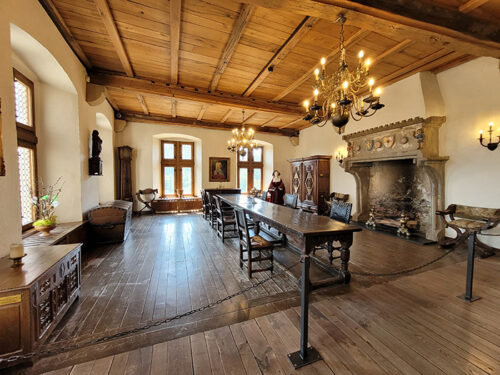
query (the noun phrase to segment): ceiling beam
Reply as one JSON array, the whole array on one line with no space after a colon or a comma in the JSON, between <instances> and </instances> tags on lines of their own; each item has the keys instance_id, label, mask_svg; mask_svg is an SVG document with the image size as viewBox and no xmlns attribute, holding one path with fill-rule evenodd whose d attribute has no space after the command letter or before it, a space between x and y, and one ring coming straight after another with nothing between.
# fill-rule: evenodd
<instances>
[{"instance_id":1,"label":"ceiling beam","mask_svg":"<svg viewBox=\"0 0 500 375\"><path fill-rule=\"evenodd\" d=\"M459 11L463 13L468 13L481 6L488 2L490 0L470 0L465 3L459 6Z\"/></svg>"},{"instance_id":2,"label":"ceiling beam","mask_svg":"<svg viewBox=\"0 0 500 375\"><path fill-rule=\"evenodd\" d=\"M380 85L388 86L407 77L419 72L426 71L434 69L440 65L445 63L450 60L456 59L460 54L444 48L431 54L426 57L398 70L377 80L377 86ZM368 88L366 88L358 94L361 96L368 94Z\"/></svg>"},{"instance_id":3,"label":"ceiling beam","mask_svg":"<svg viewBox=\"0 0 500 375\"><path fill-rule=\"evenodd\" d=\"M108 102L114 110L115 112L120 111L120 109L113 97L110 95L108 90L105 86L104 89L105 96Z\"/></svg>"},{"instance_id":4,"label":"ceiling beam","mask_svg":"<svg viewBox=\"0 0 500 375\"><path fill-rule=\"evenodd\" d=\"M202 121L190 118L178 117L174 118L169 116L153 115L146 115L141 113L127 112L120 112L116 114L116 118L131 122L156 123L170 125L174 125L206 128L224 130L232 130L233 128L241 126L241 124L235 123L226 123ZM281 129L270 127L255 127L255 132L269 133L286 136L298 136L299 132L293 129Z\"/></svg>"},{"instance_id":5,"label":"ceiling beam","mask_svg":"<svg viewBox=\"0 0 500 375\"><path fill-rule=\"evenodd\" d=\"M478 19L453 9L449 9L418 0L241 0L245 3L272 9L286 10L293 13L318 17L332 21L336 21L340 12L346 15L348 24L373 31L395 39L405 38L426 44L479 56L489 56L500 58L500 26L487 21Z\"/></svg>"},{"instance_id":6,"label":"ceiling beam","mask_svg":"<svg viewBox=\"0 0 500 375\"><path fill-rule=\"evenodd\" d=\"M282 129L287 128L297 123L298 122L303 120L303 118L301 117L292 121L287 124L280 127L278 128Z\"/></svg>"},{"instance_id":7,"label":"ceiling beam","mask_svg":"<svg viewBox=\"0 0 500 375\"><path fill-rule=\"evenodd\" d=\"M171 70L170 79L172 84L178 84L179 55L180 37L181 22L182 0L170 0L170 53L171 59L170 64Z\"/></svg>"},{"instance_id":8,"label":"ceiling beam","mask_svg":"<svg viewBox=\"0 0 500 375\"><path fill-rule=\"evenodd\" d=\"M171 102L171 116L174 118L178 117L177 116L177 101L174 99L172 99Z\"/></svg>"},{"instance_id":9,"label":"ceiling beam","mask_svg":"<svg viewBox=\"0 0 500 375\"><path fill-rule=\"evenodd\" d=\"M80 45L74 37L71 32L69 28L65 22L63 18L51 0L38 0L47 13L63 37L70 47L80 60L87 69L91 69L92 65L83 51Z\"/></svg>"},{"instance_id":10,"label":"ceiling beam","mask_svg":"<svg viewBox=\"0 0 500 375\"><path fill-rule=\"evenodd\" d=\"M202 103L223 105L237 108L250 109L262 112L278 113L287 115L302 114L302 111L296 103L280 102L273 102L268 100L242 97L238 95L226 94L219 92L208 92L204 90L182 86L175 86L163 81L155 81L147 79L127 77L122 75L105 72L98 72L94 71L89 73L91 83L137 93L150 94L194 101Z\"/></svg>"},{"instance_id":11,"label":"ceiling beam","mask_svg":"<svg viewBox=\"0 0 500 375\"><path fill-rule=\"evenodd\" d=\"M434 74L437 74L444 71L460 65L475 59L477 58L477 56L469 55L465 54L445 64L438 66L438 67L431 70Z\"/></svg>"},{"instance_id":12,"label":"ceiling beam","mask_svg":"<svg viewBox=\"0 0 500 375\"><path fill-rule=\"evenodd\" d=\"M226 44L216 69L209 86L209 91L215 91L221 77L230 61L233 54L242 35L244 30L250 19L254 11L255 7L251 6L252 5L243 4L230 36Z\"/></svg>"},{"instance_id":13,"label":"ceiling beam","mask_svg":"<svg viewBox=\"0 0 500 375\"><path fill-rule=\"evenodd\" d=\"M124 70L129 77L133 77L134 73L127 54L117 28L110 9L107 0L94 0L98 11L101 17L109 36L112 43L121 63Z\"/></svg>"},{"instance_id":14,"label":"ceiling beam","mask_svg":"<svg viewBox=\"0 0 500 375\"><path fill-rule=\"evenodd\" d=\"M273 98L274 101L278 101L296 89L309 79L313 74L318 65L311 67L311 68L299 78L281 92L277 96ZM344 42L346 48L350 45L360 40L371 32L369 31L363 30L359 30ZM326 56L327 64L331 61L332 57L338 54L340 50L340 46L336 48Z\"/></svg>"},{"instance_id":15,"label":"ceiling beam","mask_svg":"<svg viewBox=\"0 0 500 375\"><path fill-rule=\"evenodd\" d=\"M297 44L311 29L314 24L319 20L318 18L306 16L290 36L267 63L245 91L243 92L242 96L250 96L267 77L273 70L288 54Z\"/></svg>"},{"instance_id":16,"label":"ceiling beam","mask_svg":"<svg viewBox=\"0 0 500 375\"><path fill-rule=\"evenodd\" d=\"M201 109L197 117L197 119L198 121L202 120L203 117L205 113L207 108L208 108L208 105L204 104L205 105L202 105Z\"/></svg>"},{"instance_id":17,"label":"ceiling beam","mask_svg":"<svg viewBox=\"0 0 500 375\"><path fill-rule=\"evenodd\" d=\"M241 123L241 125L245 125L249 120L257 114L257 112L253 112L253 113L246 117Z\"/></svg>"},{"instance_id":18,"label":"ceiling beam","mask_svg":"<svg viewBox=\"0 0 500 375\"><path fill-rule=\"evenodd\" d=\"M410 41L412 40L406 39L399 43L373 58L371 66L396 53L407 47L414 42Z\"/></svg>"},{"instance_id":19,"label":"ceiling beam","mask_svg":"<svg viewBox=\"0 0 500 375\"><path fill-rule=\"evenodd\" d=\"M141 106L144 113L144 114L149 115L149 111L145 102L144 97L140 94L136 94L138 100Z\"/></svg>"},{"instance_id":20,"label":"ceiling beam","mask_svg":"<svg viewBox=\"0 0 500 375\"><path fill-rule=\"evenodd\" d=\"M224 123L226 122L228 118L231 114L233 110L234 109L229 109L224 115L222 119L221 118L220 123Z\"/></svg>"},{"instance_id":21,"label":"ceiling beam","mask_svg":"<svg viewBox=\"0 0 500 375\"><path fill-rule=\"evenodd\" d=\"M271 118L260 125L261 126L265 126L276 120L279 116L280 118L280 115L276 115L272 117Z\"/></svg>"}]
</instances>

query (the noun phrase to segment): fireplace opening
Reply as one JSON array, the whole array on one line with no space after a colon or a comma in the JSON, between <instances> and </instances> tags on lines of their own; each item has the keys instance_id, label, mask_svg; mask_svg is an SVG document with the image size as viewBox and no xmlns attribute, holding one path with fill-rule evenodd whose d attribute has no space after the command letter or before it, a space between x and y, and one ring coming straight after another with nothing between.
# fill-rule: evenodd
<instances>
[{"instance_id":1,"label":"fireplace opening","mask_svg":"<svg viewBox=\"0 0 500 375\"><path fill-rule=\"evenodd\" d=\"M392 228L396 230L400 227L402 215L405 215L407 220L406 226L413 235L423 234L424 238L429 226L432 209L431 182L427 174L417 166L413 159L402 159L398 160L378 161L372 162L369 174L368 193L368 204L374 214L377 226Z\"/></svg>"}]
</instances>

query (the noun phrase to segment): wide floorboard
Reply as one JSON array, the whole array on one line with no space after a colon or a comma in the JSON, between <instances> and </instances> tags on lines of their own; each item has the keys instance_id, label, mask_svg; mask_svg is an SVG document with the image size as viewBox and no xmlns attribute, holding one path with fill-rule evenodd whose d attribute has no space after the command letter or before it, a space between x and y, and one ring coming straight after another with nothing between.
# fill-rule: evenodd
<instances>
[{"instance_id":1,"label":"wide floorboard","mask_svg":"<svg viewBox=\"0 0 500 375\"><path fill-rule=\"evenodd\" d=\"M293 308L239 323L72 366L48 373L52 375L85 374L202 374L438 374L494 374L500 372L500 292L498 288L500 281L500 259L496 257L477 261L475 292L483 298L471 304L455 297L463 292L466 266L465 262L402 278L339 296L325 298L311 305L310 342L320 353L324 359L295 372L285 355L298 349L299 337L299 308Z\"/></svg>"},{"instance_id":2,"label":"wide floorboard","mask_svg":"<svg viewBox=\"0 0 500 375\"><path fill-rule=\"evenodd\" d=\"M210 226L199 214L142 216L133 219L131 233L126 242L86 249L83 255L82 282L82 295L55 330L49 339L48 348L63 348L75 342L86 342L121 332L155 320L161 320L208 304L268 277L268 273L259 273L249 281L245 270L239 268L237 241L231 238L223 243ZM299 306L297 280L298 270L291 270L242 295L209 309L157 327L96 345L84 345L80 349L40 359L33 368L21 370L22 374L35 374L55 368L134 350L131 358L149 358L154 353L145 348L174 339L182 348L189 336L201 338L198 334L217 328L221 328ZM423 246L383 234L369 231L355 233L351 254L351 271L387 272L414 267L444 253L435 245ZM396 277L363 277L354 275L349 285L336 285L315 291L311 297L314 302L331 296L352 293L378 283L396 279ZM463 261L466 255L462 248L419 272ZM276 249L285 264L297 262L297 256L286 249ZM215 336L198 342L198 346L218 341ZM326 251L317 251L316 257L327 260ZM117 360L125 366L128 360L121 353ZM288 254L296 259L285 259ZM333 266L338 267L338 259Z\"/></svg>"}]
</instances>

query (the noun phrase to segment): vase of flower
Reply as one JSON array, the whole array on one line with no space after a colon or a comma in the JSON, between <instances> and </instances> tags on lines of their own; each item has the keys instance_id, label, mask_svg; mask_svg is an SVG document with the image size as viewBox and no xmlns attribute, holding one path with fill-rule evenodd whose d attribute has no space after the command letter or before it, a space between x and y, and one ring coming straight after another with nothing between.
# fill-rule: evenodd
<instances>
[{"instance_id":1,"label":"vase of flower","mask_svg":"<svg viewBox=\"0 0 500 375\"><path fill-rule=\"evenodd\" d=\"M183 194L183 189L176 189L176 191L178 198L182 198Z\"/></svg>"},{"instance_id":2,"label":"vase of flower","mask_svg":"<svg viewBox=\"0 0 500 375\"><path fill-rule=\"evenodd\" d=\"M33 225L35 229L36 230L41 233L41 236L44 237L50 236L50 231L56 228L56 223L54 222L53 224L47 225L42 225L38 224L38 225L33 224Z\"/></svg>"},{"instance_id":3,"label":"vase of flower","mask_svg":"<svg viewBox=\"0 0 500 375\"><path fill-rule=\"evenodd\" d=\"M33 195L32 200L32 204L36 211L37 220L33 223L33 227L39 232L40 232L42 237L49 236L51 231L56 227L56 220L55 209L58 205L58 197L62 190L62 185L61 178L58 178L55 184L47 186L40 184L39 189L40 197Z\"/></svg>"}]
</instances>

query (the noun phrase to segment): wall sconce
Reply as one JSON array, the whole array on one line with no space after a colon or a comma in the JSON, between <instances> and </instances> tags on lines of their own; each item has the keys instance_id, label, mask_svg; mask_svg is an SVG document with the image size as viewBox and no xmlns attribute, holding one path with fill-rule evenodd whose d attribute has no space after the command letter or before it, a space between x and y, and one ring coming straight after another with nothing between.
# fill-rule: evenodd
<instances>
[{"instance_id":1,"label":"wall sconce","mask_svg":"<svg viewBox=\"0 0 500 375\"><path fill-rule=\"evenodd\" d=\"M338 165L342 165L345 158L346 157L343 151L339 151L337 152L335 157L337 161L340 164Z\"/></svg>"},{"instance_id":2,"label":"wall sconce","mask_svg":"<svg viewBox=\"0 0 500 375\"><path fill-rule=\"evenodd\" d=\"M493 133L493 122L489 122L489 131L488 129L489 136L489 140L487 144L484 144L483 141L486 138L483 138L483 132L484 131L480 130L480 136L478 140L479 140L481 145L485 147L489 149L487 150L494 151L497 147L500 142L500 134L499 137L498 135L499 141L495 142L492 141Z\"/></svg>"}]
</instances>

